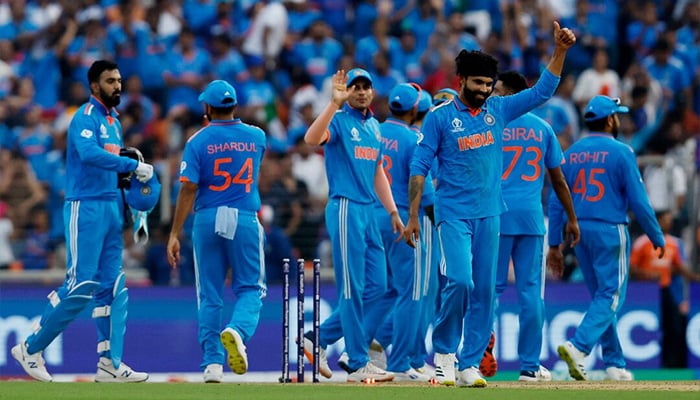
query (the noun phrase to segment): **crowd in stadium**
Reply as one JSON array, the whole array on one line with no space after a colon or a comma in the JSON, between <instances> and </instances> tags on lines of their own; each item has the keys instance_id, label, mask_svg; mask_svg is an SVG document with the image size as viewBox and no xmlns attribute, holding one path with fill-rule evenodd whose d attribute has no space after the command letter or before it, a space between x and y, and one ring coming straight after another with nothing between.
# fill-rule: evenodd
<instances>
[{"instance_id":1,"label":"crowd in stadium","mask_svg":"<svg viewBox=\"0 0 700 400\"><path fill-rule=\"evenodd\" d=\"M268 283L279 281L282 257L322 258L330 266L323 217L328 192L321 149L304 144L303 134L330 97L331 75L338 69L365 68L372 74L375 97L372 109L381 122L388 116L387 95L400 82L416 82L432 94L445 87L459 88L453 62L460 49L481 49L499 59L499 71L516 70L532 80L538 77L551 52L553 19L574 31L578 43L569 51L557 95L534 112L552 125L564 150L584 133L580 110L597 93L622 98L631 113L620 115L622 131L618 139L628 143L638 155L654 155L653 162L641 167L654 210L672 212L675 235L688 235L687 181L694 169L695 150L694 137L700 130L700 85L700 1L690 0L502 0L498 1L428 0L265 0L97 1L1 0L0 5L0 269L33 270L65 267L64 223L62 219L65 136L73 112L89 98L86 70L96 59L116 60L124 80L120 111L125 145L139 148L156 169L164 188L160 203L150 215L151 237L147 246L134 245L130 227L125 228L124 268L145 268L153 285L189 285L194 283L193 262L183 239L183 262L175 273L167 263L165 244L179 185L178 169L185 140L202 126L202 104L196 98L211 79L225 79L236 88L239 103L236 113L243 121L262 127L270 136L260 176L261 218L267 234Z\"/></svg>"}]
</instances>

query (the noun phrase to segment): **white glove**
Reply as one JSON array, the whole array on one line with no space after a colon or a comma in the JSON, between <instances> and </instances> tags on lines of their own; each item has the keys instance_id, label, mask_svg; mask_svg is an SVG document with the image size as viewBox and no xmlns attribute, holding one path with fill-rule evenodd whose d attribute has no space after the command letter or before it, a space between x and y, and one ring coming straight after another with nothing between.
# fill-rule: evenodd
<instances>
[{"instance_id":1,"label":"white glove","mask_svg":"<svg viewBox=\"0 0 700 400\"><path fill-rule=\"evenodd\" d=\"M149 164L142 162L138 162L137 167L134 172L137 178L140 182L145 183L150 180L153 175L153 166Z\"/></svg>"}]
</instances>

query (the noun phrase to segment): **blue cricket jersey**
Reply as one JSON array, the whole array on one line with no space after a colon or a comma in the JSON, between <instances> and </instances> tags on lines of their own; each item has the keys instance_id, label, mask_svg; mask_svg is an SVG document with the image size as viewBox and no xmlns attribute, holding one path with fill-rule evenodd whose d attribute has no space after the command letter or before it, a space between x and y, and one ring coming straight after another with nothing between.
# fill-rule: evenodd
<instances>
[{"instance_id":1,"label":"blue cricket jersey","mask_svg":"<svg viewBox=\"0 0 700 400\"><path fill-rule=\"evenodd\" d=\"M201 129L191 137L186 143L180 168L180 181L187 181L198 185L194 206L195 212L207 208L226 206L256 212L260 209L261 203L258 188L259 171L266 145L266 136L262 129L243 123L238 118L231 120L213 120L208 126Z\"/></svg>"},{"instance_id":2,"label":"blue cricket jersey","mask_svg":"<svg viewBox=\"0 0 700 400\"><path fill-rule=\"evenodd\" d=\"M336 112L328 128L328 138L325 144L325 163L329 185L329 198L347 198L357 203L371 204L375 202L374 185L375 173L382 156L380 127L378 122L369 111L366 115L346 104Z\"/></svg>"},{"instance_id":3,"label":"blue cricket jersey","mask_svg":"<svg viewBox=\"0 0 700 400\"><path fill-rule=\"evenodd\" d=\"M380 124L381 137L383 148L382 162L384 171L389 181L396 206L405 209L409 208L408 190L409 182L409 169L411 160L417 144L420 133L412 128L404 122L390 116L384 123ZM421 205L424 207L433 204L434 189L431 180L426 179Z\"/></svg>"},{"instance_id":4,"label":"blue cricket jersey","mask_svg":"<svg viewBox=\"0 0 700 400\"><path fill-rule=\"evenodd\" d=\"M563 160L563 155L560 145L552 128L547 122L532 113L527 113L508 124L503 132L503 158L502 193L508 210L501 215L501 233L511 235L545 235L544 217L542 203L542 190L544 183L546 169L559 167Z\"/></svg>"},{"instance_id":5,"label":"blue cricket jersey","mask_svg":"<svg viewBox=\"0 0 700 400\"><path fill-rule=\"evenodd\" d=\"M629 222L627 213L630 208L654 245L663 246L664 239L648 197L638 168L635 154L630 147L614 139L609 133L592 133L575 143L564 153L564 161L562 169L572 194L574 208L579 221L591 220L616 224L625 224ZM550 197L549 229L548 233L550 246L562 243L563 209L555 195Z\"/></svg>"},{"instance_id":6,"label":"blue cricket jersey","mask_svg":"<svg viewBox=\"0 0 700 400\"><path fill-rule=\"evenodd\" d=\"M108 110L104 104L92 95L88 102L83 105L76 111L67 131L66 170L66 176L65 197L66 201L85 200L116 200L118 195L117 182L117 172L128 172L136 169L138 162L134 159L118 156L123 144L121 125L114 109Z\"/></svg>"},{"instance_id":7,"label":"blue cricket jersey","mask_svg":"<svg viewBox=\"0 0 700 400\"><path fill-rule=\"evenodd\" d=\"M417 175L426 176L435 157L438 161L438 172L435 205L436 221L480 218L499 215L506 209L502 196L500 178L503 166L502 143L503 130L509 122L552 97L560 78L545 70L536 84L532 87L510 96L490 96L482 107L474 110L461 103L458 98L440 105L431 111L426 117L422 128L424 136L416 150L411 165L411 176Z\"/></svg>"}]
</instances>

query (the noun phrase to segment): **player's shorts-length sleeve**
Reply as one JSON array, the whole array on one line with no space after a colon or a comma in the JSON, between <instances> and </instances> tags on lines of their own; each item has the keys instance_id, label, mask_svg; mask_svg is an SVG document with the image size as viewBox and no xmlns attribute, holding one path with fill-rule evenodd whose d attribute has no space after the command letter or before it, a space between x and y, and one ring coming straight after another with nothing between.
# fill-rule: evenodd
<instances>
[{"instance_id":1,"label":"player's shorts-length sleeve","mask_svg":"<svg viewBox=\"0 0 700 400\"><path fill-rule=\"evenodd\" d=\"M427 176L431 168L438 146L440 138L439 126L435 112L429 112L424 121L422 128L422 138L418 143L412 158L410 168L410 176Z\"/></svg>"}]
</instances>

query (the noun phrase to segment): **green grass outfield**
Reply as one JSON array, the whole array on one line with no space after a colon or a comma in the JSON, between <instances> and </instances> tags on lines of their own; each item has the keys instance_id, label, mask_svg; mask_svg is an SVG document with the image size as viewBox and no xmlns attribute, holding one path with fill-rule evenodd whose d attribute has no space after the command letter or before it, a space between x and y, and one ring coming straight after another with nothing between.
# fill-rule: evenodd
<instances>
[{"instance_id":1,"label":"green grass outfield","mask_svg":"<svg viewBox=\"0 0 700 400\"><path fill-rule=\"evenodd\" d=\"M338 400L350 399L357 400L383 399L438 400L466 399L521 400L531 399L542 400L558 399L575 400L579 399L650 400L700 399L700 381L658 381L608 382L595 381L583 382L556 382L528 384L513 382L490 382L488 388L458 388L424 384L396 383L376 384L372 385L327 383L313 384L277 384L227 383L221 384L179 383L105 384L87 383L44 383L29 381L2 381L0 385L0 400L36 400L41 399L62 400L165 400L200 399L311 400L321 399Z\"/></svg>"}]
</instances>

